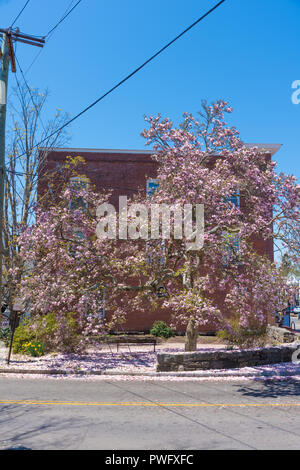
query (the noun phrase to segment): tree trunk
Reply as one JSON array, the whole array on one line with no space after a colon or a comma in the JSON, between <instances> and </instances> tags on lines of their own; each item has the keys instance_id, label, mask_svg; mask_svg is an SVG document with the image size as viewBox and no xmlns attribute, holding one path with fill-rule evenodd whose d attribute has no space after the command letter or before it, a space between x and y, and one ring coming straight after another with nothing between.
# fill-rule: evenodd
<instances>
[{"instance_id":1,"label":"tree trunk","mask_svg":"<svg viewBox=\"0 0 300 470\"><path fill-rule=\"evenodd\" d=\"M186 330L185 341L185 351L195 351L197 348L197 340L198 332L196 328L195 327L194 320L190 319L187 326Z\"/></svg>"}]
</instances>

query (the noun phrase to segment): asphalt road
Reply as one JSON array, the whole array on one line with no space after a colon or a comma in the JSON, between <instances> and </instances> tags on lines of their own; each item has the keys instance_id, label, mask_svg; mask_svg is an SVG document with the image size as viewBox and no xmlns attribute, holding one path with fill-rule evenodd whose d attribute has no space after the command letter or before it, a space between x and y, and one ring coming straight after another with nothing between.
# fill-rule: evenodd
<instances>
[{"instance_id":1,"label":"asphalt road","mask_svg":"<svg viewBox=\"0 0 300 470\"><path fill-rule=\"evenodd\" d=\"M151 382L111 382L107 381L89 382L81 380L13 379L0 377L0 449L21 446L36 450L53 449L173 449L181 450L210 449L300 449L300 383L286 380L278 382Z\"/></svg>"}]
</instances>

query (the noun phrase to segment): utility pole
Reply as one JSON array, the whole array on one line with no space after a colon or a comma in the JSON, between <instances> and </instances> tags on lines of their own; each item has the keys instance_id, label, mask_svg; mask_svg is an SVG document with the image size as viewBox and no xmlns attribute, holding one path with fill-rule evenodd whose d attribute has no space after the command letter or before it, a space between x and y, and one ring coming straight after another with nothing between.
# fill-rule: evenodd
<instances>
[{"instance_id":1,"label":"utility pole","mask_svg":"<svg viewBox=\"0 0 300 470\"><path fill-rule=\"evenodd\" d=\"M0 312L2 305L2 284L3 256L3 209L4 195L5 173L5 133L6 113L7 91L8 78L9 58L7 39L7 35L3 33L2 38L0 77Z\"/></svg>"},{"instance_id":2,"label":"utility pole","mask_svg":"<svg viewBox=\"0 0 300 470\"><path fill-rule=\"evenodd\" d=\"M3 211L5 176L5 127L6 119L7 97L8 76L9 68L9 62L11 65L11 71L15 74L16 68L13 41L21 42L39 47L43 47L46 40L20 33L18 27L14 30L0 28L0 36L2 33L2 45L0 49L0 315L1 311L3 294L2 290L3 284L3 221L4 215Z\"/></svg>"}]
</instances>

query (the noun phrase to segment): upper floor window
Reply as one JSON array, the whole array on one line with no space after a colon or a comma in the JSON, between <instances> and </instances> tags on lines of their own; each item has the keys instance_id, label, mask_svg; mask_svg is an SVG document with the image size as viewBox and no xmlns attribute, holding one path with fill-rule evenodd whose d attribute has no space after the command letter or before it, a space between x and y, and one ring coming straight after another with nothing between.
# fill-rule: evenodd
<instances>
[{"instance_id":1,"label":"upper floor window","mask_svg":"<svg viewBox=\"0 0 300 470\"><path fill-rule=\"evenodd\" d=\"M225 198L225 202L229 202L236 206L239 210L240 206L240 193L238 189L231 195L226 197Z\"/></svg>"},{"instance_id":2,"label":"upper floor window","mask_svg":"<svg viewBox=\"0 0 300 470\"><path fill-rule=\"evenodd\" d=\"M240 263L239 259L240 245L240 239L239 234L235 232L231 233L225 230L222 235L223 237L223 245L224 249L223 262L225 266L233 262ZM240 209L240 193L238 188L233 194L225 198L225 202L229 202L235 206L236 208Z\"/></svg>"},{"instance_id":3,"label":"upper floor window","mask_svg":"<svg viewBox=\"0 0 300 470\"><path fill-rule=\"evenodd\" d=\"M156 189L157 189L159 185L157 179L147 179L146 184L146 193L148 197L151 197L154 193Z\"/></svg>"},{"instance_id":4,"label":"upper floor window","mask_svg":"<svg viewBox=\"0 0 300 470\"><path fill-rule=\"evenodd\" d=\"M70 178L70 182L73 189L79 190L87 188L89 184L89 181L87 177L83 176L77 176L79 177L74 177ZM84 202L83 198L81 197L77 197L70 201L70 208L71 210L82 209L87 209L87 202Z\"/></svg>"}]
</instances>

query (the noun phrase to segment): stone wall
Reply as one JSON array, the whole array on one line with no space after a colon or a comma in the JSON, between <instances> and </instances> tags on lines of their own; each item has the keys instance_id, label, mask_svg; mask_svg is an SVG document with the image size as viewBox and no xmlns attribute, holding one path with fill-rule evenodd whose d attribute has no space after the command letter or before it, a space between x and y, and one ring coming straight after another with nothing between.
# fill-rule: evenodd
<instances>
[{"instance_id":1,"label":"stone wall","mask_svg":"<svg viewBox=\"0 0 300 470\"><path fill-rule=\"evenodd\" d=\"M202 351L175 353L157 353L157 371L186 371L216 369L239 368L250 366L264 365L291 361L293 353L300 347L300 343L297 342L292 344L280 346L240 350L226 350Z\"/></svg>"},{"instance_id":2,"label":"stone wall","mask_svg":"<svg viewBox=\"0 0 300 470\"><path fill-rule=\"evenodd\" d=\"M294 341L298 341L300 339L300 335L296 333L292 333L292 332L284 328L273 326L268 326L267 330L267 334L270 339L283 343L290 343Z\"/></svg>"}]
</instances>

